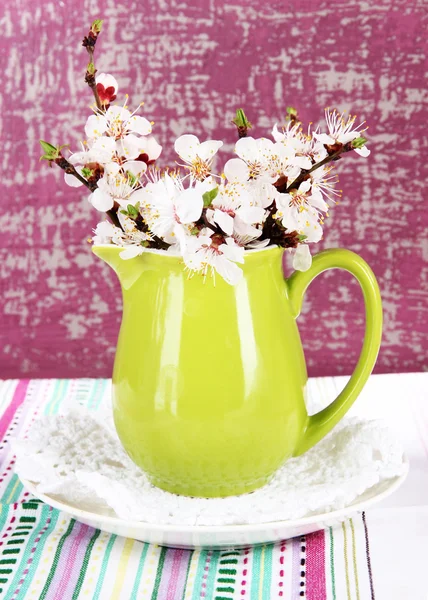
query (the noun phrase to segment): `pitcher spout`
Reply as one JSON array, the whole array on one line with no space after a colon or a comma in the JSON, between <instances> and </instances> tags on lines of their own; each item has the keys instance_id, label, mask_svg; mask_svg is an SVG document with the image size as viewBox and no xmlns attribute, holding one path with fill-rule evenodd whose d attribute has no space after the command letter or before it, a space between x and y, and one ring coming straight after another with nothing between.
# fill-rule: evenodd
<instances>
[{"instance_id":1,"label":"pitcher spout","mask_svg":"<svg viewBox=\"0 0 428 600\"><path fill-rule=\"evenodd\" d=\"M141 257L136 257L129 260L121 258L120 254L123 250L123 247L107 244L106 244L92 246L92 252L110 266L115 272L124 290L128 290L143 274L143 270L141 267Z\"/></svg>"}]
</instances>

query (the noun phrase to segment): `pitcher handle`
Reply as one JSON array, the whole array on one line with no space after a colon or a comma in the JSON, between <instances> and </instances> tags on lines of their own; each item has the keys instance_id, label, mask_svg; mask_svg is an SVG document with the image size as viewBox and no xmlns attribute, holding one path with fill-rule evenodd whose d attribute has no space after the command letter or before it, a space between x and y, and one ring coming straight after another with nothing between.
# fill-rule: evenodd
<instances>
[{"instance_id":1,"label":"pitcher handle","mask_svg":"<svg viewBox=\"0 0 428 600\"><path fill-rule=\"evenodd\" d=\"M341 268L351 273L358 281L362 289L365 303L366 325L363 345L357 365L348 383L336 399L327 407L316 414L308 417L308 425L306 431L295 452L295 456L301 455L322 439L340 420L350 408L362 390L372 371L376 361L380 346L382 333L382 303L378 284L373 272L366 262L355 253L344 249L333 249L320 252L314 256L311 267L305 272L295 271L287 281L288 293L295 318L299 316L305 292L308 286L320 273L333 268Z\"/></svg>"}]
</instances>

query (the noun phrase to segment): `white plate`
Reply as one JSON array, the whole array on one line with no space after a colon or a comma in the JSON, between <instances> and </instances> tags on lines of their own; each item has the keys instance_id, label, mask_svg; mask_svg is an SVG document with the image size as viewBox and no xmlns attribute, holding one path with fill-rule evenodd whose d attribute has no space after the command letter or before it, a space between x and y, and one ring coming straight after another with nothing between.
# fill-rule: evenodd
<instances>
[{"instance_id":1,"label":"white plate","mask_svg":"<svg viewBox=\"0 0 428 600\"><path fill-rule=\"evenodd\" d=\"M405 459L406 470L401 476L383 482L375 486L360 496L348 507L338 510L294 520L241 525L207 526L186 526L129 521L118 518L110 508L94 510L88 506L78 507L37 491L37 484L26 480L21 483L35 496L57 509L69 514L75 519L92 527L118 535L149 543L178 548L236 548L260 544L277 542L286 539L307 534L336 525L357 512L365 510L393 493L405 480L409 467L407 459Z\"/></svg>"}]
</instances>

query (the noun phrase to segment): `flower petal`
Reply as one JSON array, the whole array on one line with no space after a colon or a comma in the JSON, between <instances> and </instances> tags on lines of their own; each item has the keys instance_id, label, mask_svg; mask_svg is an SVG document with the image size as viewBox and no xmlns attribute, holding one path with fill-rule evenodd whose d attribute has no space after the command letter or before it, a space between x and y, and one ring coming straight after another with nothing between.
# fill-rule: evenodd
<instances>
[{"instance_id":1,"label":"flower petal","mask_svg":"<svg viewBox=\"0 0 428 600\"><path fill-rule=\"evenodd\" d=\"M184 161L188 162L192 162L196 158L199 147L199 139L195 135L185 134L176 139L174 146L176 152Z\"/></svg>"},{"instance_id":2,"label":"flower petal","mask_svg":"<svg viewBox=\"0 0 428 600\"><path fill-rule=\"evenodd\" d=\"M127 121L130 119L131 115L130 111L125 108L121 106L117 106L113 105L114 106L110 106L105 115L106 119L110 122L111 121Z\"/></svg>"},{"instance_id":3,"label":"flower petal","mask_svg":"<svg viewBox=\"0 0 428 600\"><path fill-rule=\"evenodd\" d=\"M311 187L311 180L309 179L307 180L302 182L299 186L299 192L305 193L308 192Z\"/></svg>"},{"instance_id":4,"label":"flower petal","mask_svg":"<svg viewBox=\"0 0 428 600\"><path fill-rule=\"evenodd\" d=\"M227 178L230 182L246 182L249 177L249 169L247 165L244 161L239 158L235 158L228 160L224 167L224 173Z\"/></svg>"},{"instance_id":5,"label":"flower petal","mask_svg":"<svg viewBox=\"0 0 428 600\"><path fill-rule=\"evenodd\" d=\"M181 223L185 224L197 221L201 215L203 207L203 199L201 194L196 189L187 189L176 199L175 204L176 213Z\"/></svg>"},{"instance_id":6,"label":"flower petal","mask_svg":"<svg viewBox=\"0 0 428 600\"><path fill-rule=\"evenodd\" d=\"M324 212L327 212L329 207L328 206L326 202L325 202L319 189L313 186L312 190L311 195L309 199L310 204L316 208Z\"/></svg>"},{"instance_id":7,"label":"flower petal","mask_svg":"<svg viewBox=\"0 0 428 600\"><path fill-rule=\"evenodd\" d=\"M185 253L187 244L187 238L191 237L190 236L186 236L185 230L183 226L179 223L175 223L173 231L174 233L175 241L177 244L177 240L182 255L183 254Z\"/></svg>"},{"instance_id":8,"label":"flower petal","mask_svg":"<svg viewBox=\"0 0 428 600\"><path fill-rule=\"evenodd\" d=\"M222 257L218 257L214 264L214 268L219 274L227 283L231 285L235 285L239 283L243 276L243 271L233 262Z\"/></svg>"},{"instance_id":9,"label":"flower petal","mask_svg":"<svg viewBox=\"0 0 428 600\"><path fill-rule=\"evenodd\" d=\"M300 244L296 249L293 259L293 268L300 271L307 271L311 266L312 262L312 258L308 244Z\"/></svg>"},{"instance_id":10,"label":"flower petal","mask_svg":"<svg viewBox=\"0 0 428 600\"><path fill-rule=\"evenodd\" d=\"M235 146L235 153L242 159L247 162L253 162L259 159L259 148L256 140L252 137L246 137L238 140Z\"/></svg>"},{"instance_id":11,"label":"flower petal","mask_svg":"<svg viewBox=\"0 0 428 600\"><path fill-rule=\"evenodd\" d=\"M141 139L141 143L145 153L147 154L150 160L156 160L160 155L162 151L162 146L156 141L155 137L151 135Z\"/></svg>"},{"instance_id":12,"label":"flower petal","mask_svg":"<svg viewBox=\"0 0 428 600\"><path fill-rule=\"evenodd\" d=\"M288 161L292 161L295 157L295 150L289 142L289 140L285 140L284 142L275 143L274 147L274 151L277 153L281 160Z\"/></svg>"},{"instance_id":13,"label":"flower petal","mask_svg":"<svg viewBox=\"0 0 428 600\"><path fill-rule=\"evenodd\" d=\"M124 250L119 253L120 258L124 260L128 260L140 255L144 252L144 247L140 245L133 245L135 244L126 246Z\"/></svg>"},{"instance_id":14,"label":"flower petal","mask_svg":"<svg viewBox=\"0 0 428 600\"><path fill-rule=\"evenodd\" d=\"M118 174L121 168L121 167L118 163L114 162L108 162L108 163L104 165L104 170L105 174L114 176ZM105 182L104 178L99 181Z\"/></svg>"},{"instance_id":15,"label":"flower petal","mask_svg":"<svg viewBox=\"0 0 428 600\"><path fill-rule=\"evenodd\" d=\"M268 208L272 203L283 195L279 193L276 187L272 184L261 181L253 181L248 182L245 187L250 194L255 205L264 208Z\"/></svg>"},{"instance_id":16,"label":"flower petal","mask_svg":"<svg viewBox=\"0 0 428 600\"><path fill-rule=\"evenodd\" d=\"M294 231L299 230L300 226L299 225L299 221L297 218L297 214L295 209L291 207L287 206L281 207L283 214L281 220L282 220L282 224L286 229L290 231Z\"/></svg>"},{"instance_id":17,"label":"flower petal","mask_svg":"<svg viewBox=\"0 0 428 600\"><path fill-rule=\"evenodd\" d=\"M306 242L315 243L321 240L323 233L323 229L319 222L319 212L314 208L310 206L303 211L298 213L296 220L298 225L293 228L307 237Z\"/></svg>"},{"instance_id":18,"label":"flower petal","mask_svg":"<svg viewBox=\"0 0 428 600\"><path fill-rule=\"evenodd\" d=\"M263 240L255 240L247 244L246 248L255 249L260 249L266 247L270 244L270 239L265 239Z\"/></svg>"},{"instance_id":19,"label":"flower petal","mask_svg":"<svg viewBox=\"0 0 428 600\"><path fill-rule=\"evenodd\" d=\"M223 144L223 141L209 140L200 144L198 149L197 154L201 160L210 161L218 151Z\"/></svg>"},{"instance_id":20,"label":"flower petal","mask_svg":"<svg viewBox=\"0 0 428 600\"><path fill-rule=\"evenodd\" d=\"M128 130L143 136L148 135L152 132L152 126L150 122L145 118L140 116L135 115L130 117L127 123L127 128Z\"/></svg>"},{"instance_id":21,"label":"flower petal","mask_svg":"<svg viewBox=\"0 0 428 600\"><path fill-rule=\"evenodd\" d=\"M233 217L219 209L215 209L213 219L227 235L232 235L234 226L234 221Z\"/></svg>"},{"instance_id":22,"label":"flower petal","mask_svg":"<svg viewBox=\"0 0 428 600\"><path fill-rule=\"evenodd\" d=\"M221 244L218 249L230 260L241 263L244 263L244 255L245 251L243 247L236 244L232 237L226 238L226 244Z\"/></svg>"},{"instance_id":23,"label":"flower petal","mask_svg":"<svg viewBox=\"0 0 428 600\"><path fill-rule=\"evenodd\" d=\"M262 230L252 226L253 225L245 223L237 215L234 220L234 234L239 240L240 245L247 245L251 241L258 238L262 235Z\"/></svg>"},{"instance_id":24,"label":"flower petal","mask_svg":"<svg viewBox=\"0 0 428 600\"><path fill-rule=\"evenodd\" d=\"M310 158L305 156L295 156L292 160L294 165L302 169L310 169L313 165L313 164Z\"/></svg>"},{"instance_id":25,"label":"flower petal","mask_svg":"<svg viewBox=\"0 0 428 600\"><path fill-rule=\"evenodd\" d=\"M113 208L114 202L112 197L107 193L99 188L98 187L91 195L89 199L91 203L95 209L101 212L105 212Z\"/></svg>"},{"instance_id":26,"label":"flower petal","mask_svg":"<svg viewBox=\"0 0 428 600\"><path fill-rule=\"evenodd\" d=\"M65 173L64 175L64 179L66 184L71 187L76 187L74 188L80 187L84 184L72 174Z\"/></svg>"},{"instance_id":27,"label":"flower petal","mask_svg":"<svg viewBox=\"0 0 428 600\"><path fill-rule=\"evenodd\" d=\"M80 152L73 153L68 159L69 163L73 165L83 165L87 162L91 162L87 160L88 154L88 152L84 151L80 151Z\"/></svg>"},{"instance_id":28,"label":"flower petal","mask_svg":"<svg viewBox=\"0 0 428 600\"><path fill-rule=\"evenodd\" d=\"M351 141L358 137L359 137L360 134L356 131L350 131L352 132L344 133L338 135L338 139L342 144L346 144Z\"/></svg>"},{"instance_id":29,"label":"flower petal","mask_svg":"<svg viewBox=\"0 0 428 600\"><path fill-rule=\"evenodd\" d=\"M285 134L279 131L276 122L275 124L272 131L272 137L274 138L275 142L280 142L285 139Z\"/></svg>"},{"instance_id":30,"label":"flower petal","mask_svg":"<svg viewBox=\"0 0 428 600\"><path fill-rule=\"evenodd\" d=\"M276 147L276 144L271 140L267 138L261 138L256 140L259 154L261 157L267 160L271 157Z\"/></svg>"},{"instance_id":31,"label":"flower petal","mask_svg":"<svg viewBox=\"0 0 428 600\"><path fill-rule=\"evenodd\" d=\"M105 89L110 88L108 87L113 87L116 95L118 88L118 84L115 78L111 74L101 73L100 74L96 76L96 81L97 85L98 83L102 84Z\"/></svg>"},{"instance_id":32,"label":"flower petal","mask_svg":"<svg viewBox=\"0 0 428 600\"><path fill-rule=\"evenodd\" d=\"M299 176L301 171L300 167L294 165L290 165L284 170L284 174L286 175L288 179L287 184L289 185Z\"/></svg>"},{"instance_id":33,"label":"flower petal","mask_svg":"<svg viewBox=\"0 0 428 600\"><path fill-rule=\"evenodd\" d=\"M363 146L363 147L356 149L353 150L360 155L360 156L365 157L369 156L371 151L366 147L368 146Z\"/></svg>"},{"instance_id":34,"label":"flower petal","mask_svg":"<svg viewBox=\"0 0 428 600\"><path fill-rule=\"evenodd\" d=\"M242 206L238 209L237 213L244 223L250 224L257 223L261 223L263 220L265 215L265 211L263 208L255 206Z\"/></svg>"},{"instance_id":35,"label":"flower petal","mask_svg":"<svg viewBox=\"0 0 428 600\"><path fill-rule=\"evenodd\" d=\"M92 139L100 136L107 131L107 122L105 116L96 115L89 116L85 125L85 133L87 137Z\"/></svg>"},{"instance_id":36,"label":"flower petal","mask_svg":"<svg viewBox=\"0 0 428 600\"><path fill-rule=\"evenodd\" d=\"M141 154L139 146L140 146L140 138L132 134L130 134L116 141L116 149L119 155L124 157L128 160L132 160L137 158Z\"/></svg>"},{"instance_id":37,"label":"flower petal","mask_svg":"<svg viewBox=\"0 0 428 600\"><path fill-rule=\"evenodd\" d=\"M99 222L94 230L95 235L99 236L103 238L111 238L114 234L116 229L114 225L108 221L101 221L103 222Z\"/></svg>"},{"instance_id":38,"label":"flower petal","mask_svg":"<svg viewBox=\"0 0 428 600\"><path fill-rule=\"evenodd\" d=\"M91 153L95 151L99 151L101 150L110 153L111 156L116 149L116 143L114 137L105 136L101 136L94 141L89 152Z\"/></svg>"},{"instance_id":39,"label":"flower petal","mask_svg":"<svg viewBox=\"0 0 428 600\"><path fill-rule=\"evenodd\" d=\"M130 172L137 177L143 173L147 170L147 164L141 161L129 160L130 161L126 161L123 165L125 172L129 171Z\"/></svg>"},{"instance_id":40,"label":"flower petal","mask_svg":"<svg viewBox=\"0 0 428 600\"><path fill-rule=\"evenodd\" d=\"M323 144L328 145L334 144L335 140L330 136L328 134L320 133L313 132L312 134L314 138Z\"/></svg>"}]
</instances>

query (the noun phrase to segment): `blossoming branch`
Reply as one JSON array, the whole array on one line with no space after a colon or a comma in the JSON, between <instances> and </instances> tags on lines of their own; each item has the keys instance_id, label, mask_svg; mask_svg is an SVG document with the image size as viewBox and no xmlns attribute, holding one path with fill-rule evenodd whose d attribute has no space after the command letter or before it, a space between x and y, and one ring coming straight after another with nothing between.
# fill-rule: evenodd
<instances>
[{"instance_id":1,"label":"blossoming branch","mask_svg":"<svg viewBox=\"0 0 428 600\"><path fill-rule=\"evenodd\" d=\"M325 110L326 128L304 129L294 108L288 108L286 124L279 127L275 123L270 138L255 138L248 135L252 126L242 109L238 109L234 121L239 138L235 147L235 157L227 160L220 171L214 171L213 163L224 142L216 140L200 141L194 134L184 134L174 141L174 149L178 156L176 169L161 169L155 164L163 149L152 134L152 122L138 114L142 104L132 113L127 106L128 95L123 104L113 104L118 92L118 83L111 74L97 74L94 61L94 51L103 21L95 20L83 42L89 56L85 79L94 94L93 114L88 117L85 127L85 140L80 151L64 156L65 148L41 141L44 152L42 158L64 169L66 184L76 187L86 186L90 192L89 200L94 208L110 218L99 223L94 231L93 243L98 244L113 244L123 248L120 255L124 260L134 258L151 248L181 256L190 275L198 273L205 277L216 272L232 285L238 283L243 274L238 263L244 263L245 251L277 245L294 251L293 264L296 269L307 270L311 263L310 245L322 239L324 221L330 207L340 195L334 170L336 162L351 150L368 157L363 125L355 126L355 118L329 109Z\"/></svg>"}]
</instances>

